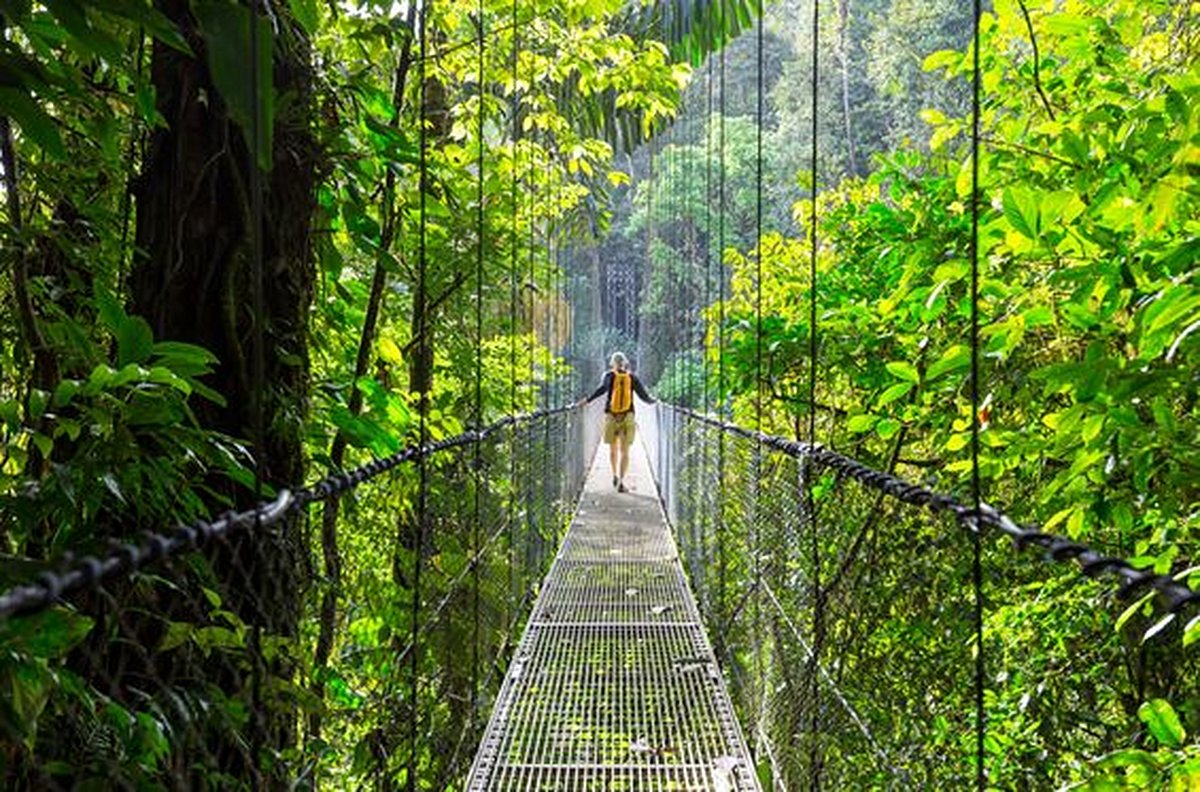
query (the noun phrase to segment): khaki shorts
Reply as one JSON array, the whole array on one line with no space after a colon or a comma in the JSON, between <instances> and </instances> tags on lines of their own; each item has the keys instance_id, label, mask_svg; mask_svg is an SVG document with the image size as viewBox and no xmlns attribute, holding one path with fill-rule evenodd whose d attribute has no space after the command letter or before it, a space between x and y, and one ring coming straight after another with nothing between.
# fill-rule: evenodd
<instances>
[{"instance_id":1,"label":"khaki shorts","mask_svg":"<svg viewBox=\"0 0 1200 792\"><path fill-rule=\"evenodd\" d=\"M606 413L603 439L605 443L611 444L621 437L625 438L626 445L631 444L634 438L636 425L634 414L631 410L618 416L610 413Z\"/></svg>"}]
</instances>

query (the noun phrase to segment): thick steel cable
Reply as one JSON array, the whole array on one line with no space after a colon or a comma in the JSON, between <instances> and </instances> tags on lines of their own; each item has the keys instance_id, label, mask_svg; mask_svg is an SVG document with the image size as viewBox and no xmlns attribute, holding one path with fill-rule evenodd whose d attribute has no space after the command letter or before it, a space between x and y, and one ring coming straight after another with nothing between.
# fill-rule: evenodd
<instances>
[{"instance_id":1,"label":"thick steel cable","mask_svg":"<svg viewBox=\"0 0 1200 792\"><path fill-rule=\"evenodd\" d=\"M427 119L428 113L425 91L428 75L427 49L430 0L420 0L419 22L420 28L419 47L418 178L419 193L418 208L418 260L416 297L420 306L417 318L419 370L422 376L418 398L418 429L419 445L423 447L428 439L429 382L433 374L426 301L427 277L427 196L429 188ZM407 788L412 792L418 788L417 777L420 722L418 701L421 691L419 668L420 652L416 640L420 627L422 588L422 572L428 499L428 469L426 455L417 458L418 486L416 512L416 532L413 559L411 626L414 648L409 658L411 704L413 711L409 726L410 752L408 760Z\"/></svg>"},{"instance_id":2,"label":"thick steel cable","mask_svg":"<svg viewBox=\"0 0 1200 792\"><path fill-rule=\"evenodd\" d=\"M716 417L678 406L664 405L664 409L689 416L694 420L735 437L761 443L769 449L800 459L806 457L817 467L837 473L903 503L924 508L933 514L951 514L961 527L973 533L987 529L998 531L1010 539L1019 552L1034 546L1042 549L1056 562L1076 562L1083 576L1093 579L1107 574L1120 580L1117 596L1124 599L1152 591L1158 595L1160 611L1177 615L1190 606L1200 606L1200 591L1193 590L1184 580L1135 567L1124 559L1105 555L1089 546L1064 537L1042 531L1039 526L1023 526L998 509L983 501L977 509L954 496L913 483L897 475L875 469L855 459L820 445L772 435L764 435Z\"/></svg>"},{"instance_id":3,"label":"thick steel cable","mask_svg":"<svg viewBox=\"0 0 1200 792\"><path fill-rule=\"evenodd\" d=\"M979 463L980 408L979 387L980 368L979 319L979 203L980 91L981 83L980 60L980 27L982 11L982 0L974 0L972 38L973 64L972 85L971 196L971 233L970 246L971 268L970 293L971 313L970 328L971 364L971 491L974 510L978 514L982 503ZM984 764L985 717L984 698L985 662L983 638L982 542L980 526L971 532L973 549L972 582L974 596L975 668L976 762L976 788L982 792L986 786L986 772Z\"/></svg>"},{"instance_id":4,"label":"thick steel cable","mask_svg":"<svg viewBox=\"0 0 1200 792\"><path fill-rule=\"evenodd\" d=\"M32 582L15 586L0 594L0 619L34 613L80 592L96 588L106 581L125 576L164 559L190 551L243 529L267 528L301 512L313 503L344 494L404 464L434 456L444 451L469 445L516 426L533 422L570 411L575 406L569 405L519 415L507 416L480 430L472 430L438 441L408 446L386 457L376 459L348 471L332 474L297 490L281 489L273 500L260 502L252 508L240 511L226 511L213 520L199 520L162 532L142 532L140 542L114 542L109 552L100 556L91 555L69 561L63 570L42 572Z\"/></svg>"}]
</instances>

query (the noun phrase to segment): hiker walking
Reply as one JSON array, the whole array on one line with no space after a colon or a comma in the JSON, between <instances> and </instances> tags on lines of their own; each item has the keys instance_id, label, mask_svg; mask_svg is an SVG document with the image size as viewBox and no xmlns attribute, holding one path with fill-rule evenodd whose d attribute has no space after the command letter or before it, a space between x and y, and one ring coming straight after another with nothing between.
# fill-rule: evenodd
<instances>
[{"instance_id":1,"label":"hiker walking","mask_svg":"<svg viewBox=\"0 0 1200 792\"><path fill-rule=\"evenodd\" d=\"M627 492L623 479L629 467L629 448L635 435L635 425L633 396L635 392L645 402L651 405L655 401L634 374L629 371L629 361L623 353L616 351L610 357L610 368L597 389L578 403L582 406L606 393L605 412L604 441L609 444L611 469L613 474L613 486L620 492Z\"/></svg>"}]
</instances>

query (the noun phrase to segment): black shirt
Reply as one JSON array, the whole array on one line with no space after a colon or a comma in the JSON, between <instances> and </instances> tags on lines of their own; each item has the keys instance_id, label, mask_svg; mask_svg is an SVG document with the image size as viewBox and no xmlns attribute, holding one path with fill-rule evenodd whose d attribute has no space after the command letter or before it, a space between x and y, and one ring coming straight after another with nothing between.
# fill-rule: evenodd
<instances>
[{"instance_id":1,"label":"black shirt","mask_svg":"<svg viewBox=\"0 0 1200 792\"><path fill-rule=\"evenodd\" d=\"M587 397L588 403L602 394L607 394L605 404L605 413L611 412L611 398L614 379L614 372L610 369L605 375L600 385L592 394ZM643 401L651 404L655 402L640 382L636 375L630 373L632 388ZM633 405L631 401L630 412L633 412Z\"/></svg>"}]
</instances>

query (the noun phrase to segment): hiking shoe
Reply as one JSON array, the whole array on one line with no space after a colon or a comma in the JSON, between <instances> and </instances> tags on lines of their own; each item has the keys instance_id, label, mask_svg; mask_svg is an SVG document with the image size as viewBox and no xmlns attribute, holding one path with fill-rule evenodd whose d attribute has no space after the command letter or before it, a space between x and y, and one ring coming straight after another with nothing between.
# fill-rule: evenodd
<instances>
[{"instance_id":1,"label":"hiking shoe","mask_svg":"<svg viewBox=\"0 0 1200 792\"><path fill-rule=\"evenodd\" d=\"M627 489L623 482L622 480L618 485L618 491L622 493L625 493L629 491Z\"/></svg>"}]
</instances>

